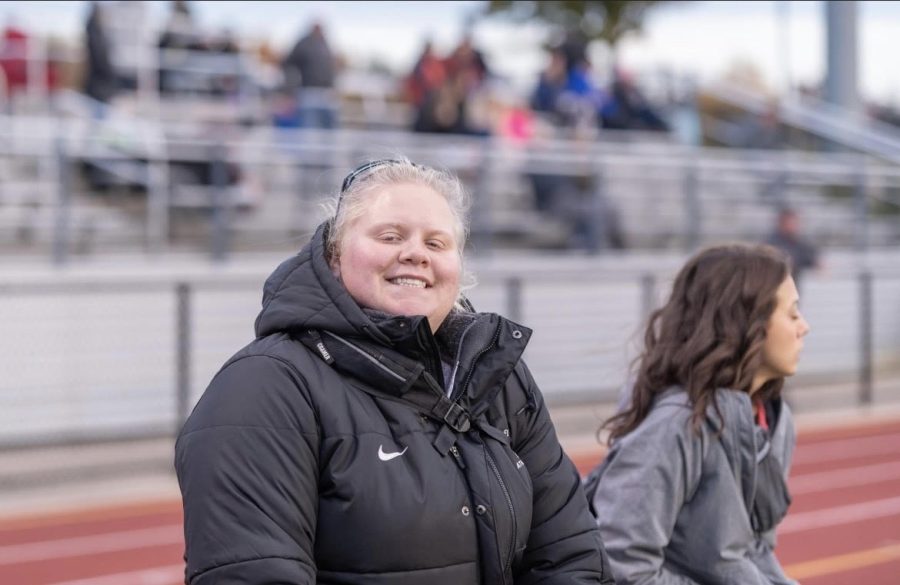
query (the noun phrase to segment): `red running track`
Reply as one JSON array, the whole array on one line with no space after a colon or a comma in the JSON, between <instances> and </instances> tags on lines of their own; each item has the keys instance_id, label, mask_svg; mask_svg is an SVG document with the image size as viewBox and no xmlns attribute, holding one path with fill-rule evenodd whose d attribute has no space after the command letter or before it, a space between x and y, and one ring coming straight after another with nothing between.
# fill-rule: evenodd
<instances>
[{"instance_id":1,"label":"red running track","mask_svg":"<svg viewBox=\"0 0 900 585\"><path fill-rule=\"evenodd\" d=\"M900 421L801 433L790 480L794 503L779 531L778 555L789 574L806 585L835 585L853 583L872 585L897 585L900 581ZM59 514L0 520L0 583L22 585L175 585L183 581L181 514L179 501L164 501ZM599 447L596 452L573 454L580 471L585 472L601 457Z\"/></svg>"}]
</instances>

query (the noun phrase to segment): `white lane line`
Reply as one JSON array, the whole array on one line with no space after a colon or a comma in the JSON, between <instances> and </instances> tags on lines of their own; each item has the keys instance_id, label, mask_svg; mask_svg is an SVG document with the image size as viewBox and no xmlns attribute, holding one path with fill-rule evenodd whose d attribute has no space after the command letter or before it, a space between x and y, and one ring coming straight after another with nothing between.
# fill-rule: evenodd
<instances>
[{"instance_id":1,"label":"white lane line","mask_svg":"<svg viewBox=\"0 0 900 585\"><path fill-rule=\"evenodd\" d=\"M893 561L900 560L900 544L889 545L816 559L814 560L796 563L784 567L787 574L794 579L805 579L833 574L872 566Z\"/></svg>"},{"instance_id":2,"label":"white lane line","mask_svg":"<svg viewBox=\"0 0 900 585\"><path fill-rule=\"evenodd\" d=\"M823 472L811 473L794 476L789 479L790 493L795 495L819 492L842 488L872 484L900 479L900 462L855 467Z\"/></svg>"},{"instance_id":3,"label":"white lane line","mask_svg":"<svg viewBox=\"0 0 900 585\"><path fill-rule=\"evenodd\" d=\"M183 542L183 533L180 523L151 528L37 542L0 547L0 566L7 565L118 551L137 549L149 546L176 544Z\"/></svg>"},{"instance_id":4,"label":"white lane line","mask_svg":"<svg viewBox=\"0 0 900 585\"><path fill-rule=\"evenodd\" d=\"M806 531L826 527L852 523L879 518L885 518L896 515L900 515L900 497L890 498L849 505L793 514L789 513L778 529L779 535Z\"/></svg>"},{"instance_id":5,"label":"white lane line","mask_svg":"<svg viewBox=\"0 0 900 585\"><path fill-rule=\"evenodd\" d=\"M52 585L120 585L124 583L131 585L170 585L183 582L184 576L184 564L179 564L132 571L53 583Z\"/></svg>"},{"instance_id":6,"label":"white lane line","mask_svg":"<svg viewBox=\"0 0 900 585\"><path fill-rule=\"evenodd\" d=\"M793 464L805 464L858 458L862 456L881 455L895 453L900 454L900 433L895 433L868 437L849 439L839 439L808 445L800 445L796 452Z\"/></svg>"}]
</instances>

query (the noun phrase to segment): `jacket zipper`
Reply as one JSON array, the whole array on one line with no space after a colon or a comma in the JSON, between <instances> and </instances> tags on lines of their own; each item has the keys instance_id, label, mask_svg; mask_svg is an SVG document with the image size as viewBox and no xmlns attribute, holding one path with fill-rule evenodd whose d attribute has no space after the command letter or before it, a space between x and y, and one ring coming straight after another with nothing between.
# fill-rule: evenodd
<instances>
[{"instance_id":1,"label":"jacket zipper","mask_svg":"<svg viewBox=\"0 0 900 585\"><path fill-rule=\"evenodd\" d=\"M450 451L456 461L458 465L461 469L467 468L464 462L456 445L450 446Z\"/></svg>"},{"instance_id":2,"label":"jacket zipper","mask_svg":"<svg viewBox=\"0 0 900 585\"><path fill-rule=\"evenodd\" d=\"M506 576L511 569L517 535L516 517L515 512L507 486L505 484L497 466L486 446L483 446L489 465L497 479L505 498L512 522L512 532L510 538L509 550L504 568L503 578L506 583ZM475 367L480 358L494 347L499 339L502 321L499 321L495 329L494 334L490 342L484 347L479 352L473 359L463 384L453 400L454 403L458 402L461 397L464 396L472 377L474 373Z\"/></svg>"},{"instance_id":3,"label":"jacket zipper","mask_svg":"<svg viewBox=\"0 0 900 585\"><path fill-rule=\"evenodd\" d=\"M508 571L510 571L515 549L515 544L517 536L517 529L516 516L509 492L501 475L495 461L485 446L485 452L490 466L498 481L505 498L510 514L512 522L512 532L510 538L510 542L508 555L504 570L504 580Z\"/></svg>"},{"instance_id":4,"label":"jacket zipper","mask_svg":"<svg viewBox=\"0 0 900 585\"><path fill-rule=\"evenodd\" d=\"M465 380L453 400L455 404L465 393L473 375L475 368L475 366L482 356L493 348L496 344L500 336L501 322L498 322L493 336L489 344L482 348L472 361L471 366L468 371Z\"/></svg>"},{"instance_id":5,"label":"jacket zipper","mask_svg":"<svg viewBox=\"0 0 900 585\"><path fill-rule=\"evenodd\" d=\"M456 377L460 363L459 355L464 341L468 333L476 324L474 321L473 323L469 324L463 332L458 343L457 355L453 367L448 386L448 391L452 394L455 385Z\"/></svg>"},{"instance_id":6,"label":"jacket zipper","mask_svg":"<svg viewBox=\"0 0 900 585\"><path fill-rule=\"evenodd\" d=\"M432 334L426 334L423 328L419 327L417 334L417 338L422 348L426 350L421 359L425 362L426 370L432 373L436 380L441 380L442 394L448 394L448 390L443 388L444 377L440 358L435 339Z\"/></svg>"}]
</instances>

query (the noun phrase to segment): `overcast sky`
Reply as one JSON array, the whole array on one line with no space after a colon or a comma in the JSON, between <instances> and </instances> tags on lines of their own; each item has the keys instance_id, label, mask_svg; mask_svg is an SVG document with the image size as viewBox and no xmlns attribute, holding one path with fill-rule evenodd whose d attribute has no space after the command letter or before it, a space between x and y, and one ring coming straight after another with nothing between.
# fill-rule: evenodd
<instances>
[{"instance_id":1,"label":"overcast sky","mask_svg":"<svg viewBox=\"0 0 900 585\"><path fill-rule=\"evenodd\" d=\"M825 22L822 2L676 2L650 13L643 36L625 39L620 52L622 65L638 72L666 68L678 74L694 74L704 81L721 75L739 61L749 63L761 71L769 85L779 88L787 77L795 83L814 84L823 78L825 58ZM355 64L379 61L399 71L410 67L426 37L433 38L437 49L448 50L461 37L466 15L480 8L482 2L242 2L196 1L191 3L198 23L211 29L233 28L245 41L268 39L275 48L283 50L305 30L314 18L322 21L334 47ZM900 68L893 62L900 53L900 2L859 2L859 73L861 90L867 97L900 105ZM536 76L545 58L538 47L544 31L536 26L511 25L492 21L479 23L473 31L494 69L524 85ZM27 27L75 39L81 34L88 2L0 2L0 15ZM158 26L165 20L169 2L147 1L148 20Z\"/></svg>"}]
</instances>

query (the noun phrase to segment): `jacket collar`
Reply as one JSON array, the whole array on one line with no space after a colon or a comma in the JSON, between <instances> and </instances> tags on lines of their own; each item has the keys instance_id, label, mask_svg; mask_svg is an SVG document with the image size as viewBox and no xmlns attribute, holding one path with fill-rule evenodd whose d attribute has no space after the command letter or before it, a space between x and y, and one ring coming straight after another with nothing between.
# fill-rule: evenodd
<instances>
[{"instance_id":1,"label":"jacket collar","mask_svg":"<svg viewBox=\"0 0 900 585\"><path fill-rule=\"evenodd\" d=\"M445 384L440 368L436 371L428 365L428 351L421 343L431 335L424 318L416 334L399 338L390 346L363 337L346 337L327 330L317 333L333 368L360 383L380 389L400 398L413 389L422 389L448 394L455 401L462 399L468 406L482 402L486 392L499 389L520 359L530 337L532 331L495 314L456 314L453 318L457 324L466 324L454 340L446 340L439 331L443 344L451 344L456 351L445 359L452 372Z\"/></svg>"}]
</instances>

